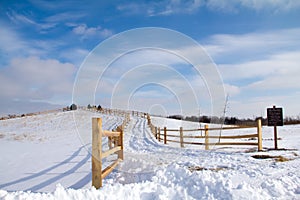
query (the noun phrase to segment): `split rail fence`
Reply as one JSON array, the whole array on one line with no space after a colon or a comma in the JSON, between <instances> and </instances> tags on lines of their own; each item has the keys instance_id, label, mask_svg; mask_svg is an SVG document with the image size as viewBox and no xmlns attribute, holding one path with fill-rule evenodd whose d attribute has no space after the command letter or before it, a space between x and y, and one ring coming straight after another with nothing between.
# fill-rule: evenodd
<instances>
[{"instance_id":1,"label":"split rail fence","mask_svg":"<svg viewBox=\"0 0 300 200\"><path fill-rule=\"evenodd\" d=\"M128 111L117 109L104 108L98 109L95 107L91 107L93 108L86 108L87 110L97 112L108 115L111 115L125 117L128 115L130 115L134 117L134 116L142 118L146 118L148 115L147 113L136 111Z\"/></svg>"},{"instance_id":2,"label":"split rail fence","mask_svg":"<svg viewBox=\"0 0 300 200\"><path fill-rule=\"evenodd\" d=\"M205 150L209 150L209 145L247 145L258 146L258 151L262 151L262 126L261 119L257 119L257 126L252 127L246 126L237 126L216 128L210 127L206 124L204 128L194 129L184 129L181 127L178 129L167 129L167 127L161 128L156 126L152 124L149 114L147 117L149 126L153 134L158 141L163 141L164 144L167 144L169 142L180 143L180 147L184 147L184 144L199 145L205 145ZM214 135L209 135L209 131L217 131L238 129L242 129L245 128L256 128L256 134L236 135L222 135L218 136ZM221 140L231 139L247 139L251 140L256 137L258 142L221 142ZM193 136L184 135L184 132L198 132L200 131L204 131L204 135L191 135ZM187 139L204 139L204 142L184 141ZM209 139L217 139L220 141L211 143ZM168 132L179 132L179 134L168 134Z\"/></svg>"},{"instance_id":3,"label":"split rail fence","mask_svg":"<svg viewBox=\"0 0 300 200\"><path fill-rule=\"evenodd\" d=\"M102 187L102 180L113 171L119 163L121 161L124 159L123 146L123 135L124 129L130 119L128 114L121 125L117 127L116 131L110 131L102 129L102 118L92 118L92 185L97 189ZM112 155L117 153L117 158L114 162L104 169L102 169L102 159ZM109 149L103 153L102 146L103 137L108 137L108 145Z\"/></svg>"}]
</instances>

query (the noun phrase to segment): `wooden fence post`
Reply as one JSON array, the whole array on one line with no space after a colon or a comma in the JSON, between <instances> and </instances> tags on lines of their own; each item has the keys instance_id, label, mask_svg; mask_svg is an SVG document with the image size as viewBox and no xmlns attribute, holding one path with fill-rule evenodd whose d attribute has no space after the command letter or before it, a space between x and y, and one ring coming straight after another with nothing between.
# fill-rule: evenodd
<instances>
[{"instance_id":1,"label":"wooden fence post","mask_svg":"<svg viewBox=\"0 0 300 200\"><path fill-rule=\"evenodd\" d=\"M148 124L151 125L152 124L151 121L150 115L148 115Z\"/></svg>"},{"instance_id":2,"label":"wooden fence post","mask_svg":"<svg viewBox=\"0 0 300 200\"><path fill-rule=\"evenodd\" d=\"M108 145L109 149L110 149L114 148L112 146L112 142L113 138L112 137L108 137Z\"/></svg>"},{"instance_id":3,"label":"wooden fence post","mask_svg":"<svg viewBox=\"0 0 300 200\"><path fill-rule=\"evenodd\" d=\"M258 151L262 151L262 125L260 117L257 121L257 127L258 141Z\"/></svg>"},{"instance_id":4,"label":"wooden fence post","mask_svg":"<svg viewBox=\"0 0 300 200\"><path fill-rule=\"evenodd\" d=\"M101 161L102 157L102 132L102 120L99 118L92 118L92 187L93 185L96 189L100 189L98 188L102 187L102 165Z\"/></svg>"},{"instance_id":5,"label":"wooden fence post","mask_svg":"<svg viewBox=\"0 0 300 200\"><path fill-rule=\"evenodd\" d=\"M180 147L183 148L184 147L183 140L183 129L184 128L180 127Z\"/></svg>"},{"instance_id":6,"label":"wooden fence post","mask_svg":"<svg viewBox=\"0 0 300 200\"><path fill-rule=\"evenodd\" d=\"M124 127L122 124L121 126L117 128L117 132L118 131L120 132L120 136L118 138L118 146L122 147L121 148L121 149L118 153L118 159L124 160L123 145L123 137Z\"/></svg>"},{"instance_id":7,"label":"wooden fence post","mask_svg":"<svg viewBox=\"0 0 300 200\"><path fill-rule=\"evenodd\" d=\"M204 126L205 130L205 150L209 150L209 138L208 129L208 125L207 124Z\"/></svg>"},{"instance_id":8,"label":"wooden fence post","mask_svg":"<svg viewBox=\"0 0 300 200\"><path fill-rule=\"evenodd\" d=\"M160 128L158 131L158 140L160 143Z\"/></svg>"},{"instance_id":9,"label":"wooden fence post","mask_svg":"<svg viewBox=\"0 0 300 200\"><path fill-rule=\"evenodd\" d=\"M164 144L167 144L167 129L168 128L164 127Z\"/></svg>"},{"instance_id":10,"label":"wooden fence post","mask_svg":"<svg viewBox=\"0 0 300 200\"><path fill-rule=\"evenodd\" d=\"M157 127L155 127L155 133L154 134L157 140Z\"/></svg>"}]
</instances>

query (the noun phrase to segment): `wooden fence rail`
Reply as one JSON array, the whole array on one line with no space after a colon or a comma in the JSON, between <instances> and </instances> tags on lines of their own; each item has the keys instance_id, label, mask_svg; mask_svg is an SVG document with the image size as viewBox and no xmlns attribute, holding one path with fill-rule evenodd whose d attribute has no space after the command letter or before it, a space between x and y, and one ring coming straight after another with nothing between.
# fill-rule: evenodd
<instances>
[{"instance_id":1,"label":"wooden fence rail","mask_svg":"<svg viewBox=\"0 0 300 200\"><path fill-rule=\"evenodd\" d=\"M184 144L201 145L205 145L205 150L209 150L209 145L253 145L258 147L258 151L262 151L262 128L261 119L257 120L257 127L241 126L215 128L211 128L206 124L204 128L194 129L184 129L181 126L180 129L167 129L167 127L162 128L154 126L151 121L150 115L147 116L149 126L151 131L155 137L159 142L163 140L164 144L166 144L169 142L180 143L180 147L184 147ZM257 129L255 134L240 135L236 135L216 136L209 135L209 131L224 130L242 129L245 128L255 128ZM220 142L220 140L229 139L241 139L246 138L252 139L253 138L257 138L257 142ZM184 135L184 132L194 132L196 131L204 131L204 136L200 135L188 136ZM184 141L184 139L204 139L204 142L196 142ZM208 139L219 139L219 142L211 143ZM179 135L173 134L168 134L168 132L179 132ZM169 139L174 138L176 139Z\"/></svg>"},{"instance_id":2,"label":"wooden fence rail","mask_svg":"<svg viewBox=\"0 0 300 200\"><path fill-rule=\"evenodd\" d=\"M131 116L135 117L146 118L148 114L143 112L137 111L131 111L116 109L106 108L102 108L98 109L97 107L92 107L90 108L82 108L84 109L97 112L104 114L117 116L126 117L126 116L131 114Z\"/></svg>"},{"instance_id":3,"label":"wooden fence rail","mask_svg":"<svg viewBox=\"0 0 300 200\"><path fill-rule=\"evenodd\" d=\"M102 130L102 118L92 118L92 185L97 189L102 187L102 181L108 174L112 172L114 168L118 165L118 163L124 159L123 148L123 134L124 128L130 119L128 114L123 121L122 125L118 126L116 131L112 131ZM102 159L116 153L118 158L110 165L104 169L102 169ZM102 137L108 137L108 142L109 150L102 152Z\"/></svg>"}]
</instances>

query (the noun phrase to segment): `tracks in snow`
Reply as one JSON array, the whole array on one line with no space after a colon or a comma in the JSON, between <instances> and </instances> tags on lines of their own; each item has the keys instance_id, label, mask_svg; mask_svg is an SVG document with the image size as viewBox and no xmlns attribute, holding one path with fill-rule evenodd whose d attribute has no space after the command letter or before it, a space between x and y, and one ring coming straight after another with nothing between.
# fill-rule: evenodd
<instances>
[{"instance_id":1,"label":"tracks in snow","mask_svg":"<svg viewBox=\"0 0 300 200\"><path fill-rule=\"evenodd\" d=\"M147 120L142 118L132 118L130 122L127 126L124 133L124 154L125 158L120 169L128 172L141 173L146 173L152 171L161 165L168 164L182 160L182 157L185 157L185 161L189 156L198 154L198 151L191 151L187 149L177 148L168 146L158 142L151 133L150 129L147 124Z\"/></svg>"}]
</instances>

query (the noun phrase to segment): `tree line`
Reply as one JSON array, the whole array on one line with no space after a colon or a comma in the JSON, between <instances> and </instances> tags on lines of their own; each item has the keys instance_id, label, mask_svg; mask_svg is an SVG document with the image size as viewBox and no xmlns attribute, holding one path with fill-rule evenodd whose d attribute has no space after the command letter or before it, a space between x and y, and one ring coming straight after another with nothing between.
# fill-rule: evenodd
<instances>
[{"instance_id":1,"label":"tree line","mask_svg":"<svg viewBox=\"0 0 300 200\"><path fill-rule=\"evenodd\" d=\"M247 125L252 126L256 125L256 122L258 118L262 119L262 125L267 125L267 118L260 117L250 118L227 117L222 118L214 116L213 117L204 115L202 116L191 116L173 115L169 115L168 118L180 120L182 120L194 122L208 123L215 122L222 122L227 125ZM296 124L300 124L300 116L295 117L291 117L289 116L284 118L284 124L287 125Z\"/></svg>"}]
</instances>

